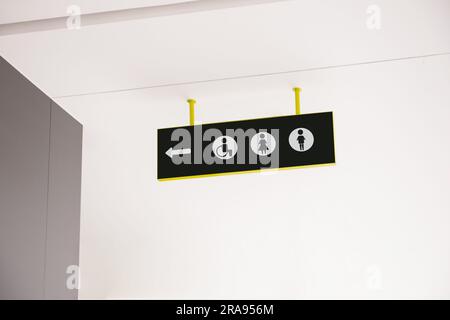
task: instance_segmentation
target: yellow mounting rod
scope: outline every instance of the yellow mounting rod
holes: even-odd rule
[[[296,115],[300,115],[300,94],[301,88],[297,87],[294,87],[293,90],[295,93],[295,106],[296,104],[295,113]]]
[[[187,101],[189,104],[189,111],[190,121],[190,125],[193,126],[195,122],[195,112],[194,108],[196,101],[197,100],[192,99],[188,99]]]

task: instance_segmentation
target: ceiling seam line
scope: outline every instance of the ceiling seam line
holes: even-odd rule
[[[87,96],[116,93],[134,91],[181,86],[227,81],[248,79],[275,76],[279,75],[292,74],[304,72],[325,70],[339,68],[368,65],[372,64],[401,61],[433,57],[450,55],[450,52],[445,52],[441,53],[438,53],[414,56],[369,61],[363,62],[335,65],[320,67],[314,67],[301,69],[297,69],[277,72],[246,75],[231,77],[218,78],[203,80],[192,81],[154,85],[121,89],[100,91],[96,91],[84,93],[55,96],[50,97],[53,99],[62,99],[76,97]]]

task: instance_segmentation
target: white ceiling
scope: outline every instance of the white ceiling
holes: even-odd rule
[[[83,14],[127,9],[151,6],[155,6],[195,1],[197,0],[129,0],[125,1],[121,0],[70,0],[2,0],[0,3],[0,24],[13,23],[26,21],[46,19],[67,16],[67,8],[72,5],[77,5],[81,10]]]
[[[10,62],[50,96],[55,97],[95,93],[218,79],[248,76],[338,65],[450,52],[450,0],[378,0],[382,21],[381,30],[370,30],[366,27],[367,7],[373,2],[362,0],[293,0],[241,7],[83,27],[78,30],[59,30],[4,36],[0,37],[0,54]]]

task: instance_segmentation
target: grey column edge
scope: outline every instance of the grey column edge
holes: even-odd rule
[[[56,104],[53,100],[51,106],[51,128],[50,141],[48,211],[47,216],[47,232],[45,278],[45,299],[78,299],[79,268],[80,220],[81,198],[82,133],[83,129],[82,125]]]

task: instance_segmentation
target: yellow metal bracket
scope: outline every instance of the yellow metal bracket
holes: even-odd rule
[[[188,99],[187,101],[189,105],[189,117],[190,121],[189,122],[192,127],[195,123],[195,108],[196,100],[192,99]],[[295,93],[295,112],[296,116],[301,114],[300,103],[300,96],[301,88],[297,87],[294,87],[293,90]]]
[[[192,127],[195,123],[195,112],[194,108],[195,106],[196,100],[192,99],[188,99],[187,101],[189,104],[189,112],[190,124]]]
[[[296,115],[300,115],[301,114],[300,107],[300,94],[301,88],[297,87],[294,87],[293,90],[295,93],[295,113]]]

